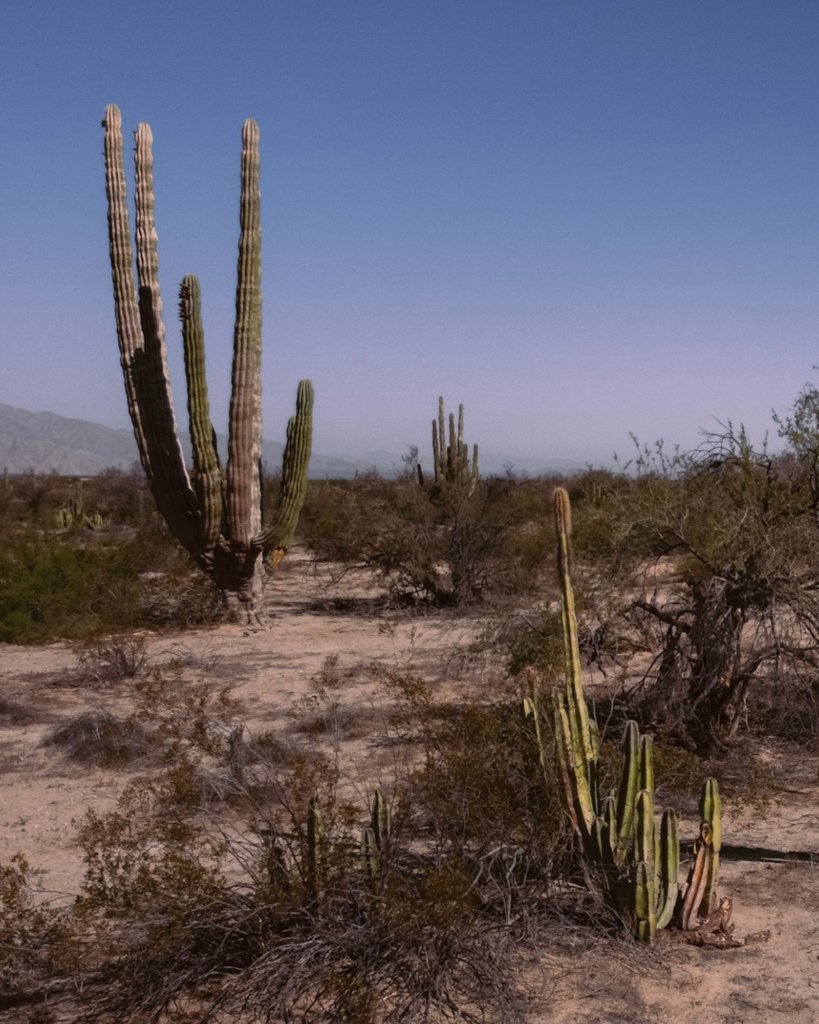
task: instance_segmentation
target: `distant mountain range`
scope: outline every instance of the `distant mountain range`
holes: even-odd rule
[[[71,476],[90,476],[109,468],[128,469],[139,459],[131,430],[109,428],[93,422],[63,417],[49,412],[32,412],[0,403],[0,467],[11,474],[24,472],[49,473]],[[354,457],[330,456],[313,453],[310,466],[310,476],[315,479],[347,479],[374,469],[389,478],[402,470],[401,455],[381,451]],[[515,472],[536,476],[555,472],[568,473],[580,467],[568,460],[554,459],[546,466],[542,460],[487,454],[481,451],[481,473],[501,473],[511,466]],[[261,458],[269,471],[274,473],[281,463],[282,444],[264,440]],[[187,459],[190,455],[188,436],[183,434],[182,440]],[[220,435],[218,441],[223,456],[227,446],[227,439]]]

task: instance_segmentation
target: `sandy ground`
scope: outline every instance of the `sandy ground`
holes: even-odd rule
[[[770,942],[729,951],[702,949],[663,940],[650,953],[616,950],[604,944],[578,958],[569,953],[549,954],[542,965],[547,987],[533,996],[532,1021],[573,1024],[819,1024],[819,791],[816,758],[805,757],[774,766],[776,782],[764,811],[745,812],[735,805],[725,808],[725,841],[738,845],[815,852],[814,863],[725,861],[722,873],[722,894],[732,896],[738,935],[770,929]],[[252,728],[284,726],[309,709],[314,678],[328,657],[337,656],[345,706],[358,708],[376,729],[382,697],[364,669],[373,661],[411,669],[445,692],[478,691],[492,672],[492,665],[462,656],[481,625],[480,621],[443,616],[369,615],[380,593],[366,578],[348,578],[335,586],[297,553],[288,559],[271,595],[272,628],[264,633],[230,625],[173,636],[146,636],[151,664],[174,664],[193,678],[231,684]],[[76,765],[42,740],[60,723],[86,710],[123,710],[129,703],[121,688],[101,691],[79,682],[76,652],[63,644],[32,649],[0,644],[0,695],[13,710],[0,716],[0,862],[16,851],[24,851],[44,892],[74,894],[83,872],[72,823],[91,805],[101,812],[112,807],[130,774]],[[366,735],[341,744],[344,776],[366,786],[390,773],[390,757]]]

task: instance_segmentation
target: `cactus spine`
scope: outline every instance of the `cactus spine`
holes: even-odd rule
[[[672,809],[665,810],[659,824],[655,821],[652,737],[640,735],[636,722],[627,722],[623,739],[623,766],[616,795],[602,796],[599,785],[599,754],[596,724],[589,717],[583,687],[573,591],[570,573],[571,541],[571,513],[568,492],[557,487],[554,498],[558,570],[561,592],[561,611],[566,677],[565,693],[554,694],[554,721],[558,761],[567,811],[589,861],[599,867],[612,903],[633,917],[637,939],[651,943],[657,930],[667,926],[672,918],[678,895],[679,847],[676,814]]]
[[[135,280],[127,201],[120,111],[111,104],[103,120],[110,253],[117,331],[128,406],[143,467],[159,510],[174,535],[218,585],[230,616],[260,621],[265,561],[275,569],[289,546],[305,494],[311,439],[313,392],[309,381],[300,382],[295,413],[288,426],[279,504],[268,526],[263,526],[261,511],[261,250],[258,124],[246,120],[242,134],[240,230],[227,466],[223,470],[217,454],[207,395],[199,283],[193,275],[186,276],[181,284],[179,306],[185,357],[188,408],[193,455],[193,477],[186,467],[176,425],[168,371],[158,274],[157,234],[154,217],[152,137],[149,125],[141,124],[136,131],[136,276]]]
[[[445,407],[443,397],[439,397],[438,418],[432,421],[432,438],[434,477],[435,483],[452,482],[469,485],[473,489],[478,477],[478,445],[473,445],[471,465],[469,455],[469,449],[463,438],[464,428],[464,406],[460,404],[456,431],[454,414],[449,414],[449,440],[447,444]]]

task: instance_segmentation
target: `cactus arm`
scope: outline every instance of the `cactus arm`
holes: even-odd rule
[[[654,792],[653,744],[651,735],[644,735],[640,737],[640,761],[639,784],[639,789]]]
[[[444,399],[439,395],[438,418],[439,463],[436,469],[436,479],[439,483],[444,480],[446,475],[446,440]]]
[[[325,835],[323,816],[320,804],[316,797],[312,797],[308,804],[306,864],[307,870],[307,883],[311,896],[315,898],[318,894],[320,886]]]
[[[644,862],[639,862],[636,866],[634,888],[634,909],[637,925],[636,933],[639,941],[650,943],[653,939],[657,925],[653,897],[653,885],[649,866]]]
[[[697,917],[702,914],[702,903],[707,891],[707,882],[712,854],[710,828],[708,821],[702,821],[700,828],[700,837],[697,844],[695,860],[689,873],[684,901],[682,905],[680,922],[683,930],[688,930],[696,926]]]
[[[152,134],[149,125],[141,122],[135,134],[135,173],[136,257],[140,317],[144,341],[141,355],[145,365],[138,370],[140,385],[140,403],[147,412],[149,443],[153,449],[152,462],[157,471],[152,483],[152,490],[162,513],[175,533],[190,551],[199,554],[199,513],[185,464],[173,409],[158,273],[157,235],[154,212]]]
[[[701,819],[708,822],[710,829],[710,843],[711,851],[705,883],[704,905],[700,912],[705,918],[717,908],[718,901],[717,890],[719,878],[720,857],[722,829],[721,812],[721,803],[717,780],[710,776],[704,784],[700,804]]]
[[[378,786],[374,791],[371,816],[371,826],[378,851],[383,852],[389,842],[391,834],[391,814],[388,802],[382,789]]]
[[[210,550],[215,544],[221,531],[223,511],[223,479],[210,415],[205,368],[204,335],[201,317],[201,295],[198,279],[193,275],[186,275],[180,288],[180,317],[182,329],[187,389],[189,424],[195,474],[194,482],[202,518],[202,537],[204,550]]]
[[[523,698],[521,710],[524,733],[527,740],[526,750],[528,763],[537,762],[538,772],[548,786],[549,781],[540,715],[540,708],[536,698],[533,694]],[[534,772],[532,771],[529,776],[534,782]]]
[[[261,538],[266,560],[274,569],[278,566],[291,543],[306,495],[308,480],[308,469],[312,444],[312,424],[313,390],[310,380],[302,380],[299,384],[297,394],[296,413],[288,422],[286,443],[283,455],[281,485],[277,507],[270,524],[263,532]]]
[[[260,373],[261,349],[261,250],[259,160],[259,129],[255,121],[249,119],[244,123],[242,135],[243,146],[241,168],[240,230],[236,300],[236,314],[229,423],[229,455],[227,469],[227,528],[233,546],[242,551],[250,550],[261,531],[259,460],[261,452],[261,396]]]
[[[379,855],[375,833],[372,827],[367,827],[362,830],[361,847],[361,866],[371,885],[377,885],[380,875],[380,868]]]
[[[558,768],[564,793],[564,804],[571,821],[574,831],[582,835],[575,807],[575,801],[570,768],[571,761],[569,729],[563,698],[557,691],[553,691],[553,709],[555,742]]]
[[[607,796],[604,801],[603,808],[604,837],[606,841],[604,848],[604,863],[610,866],[616,865],[615,856],[618,844],[618,833],[616,811],[616,802],[613,796]]]
[[[638,793],[635,803],[635,821],[634,852],[636,861],[646,863],[649,867],[651,875],[653,876],[654,856],[654,836],[653,797],[652,793],[646,790],[642,790]]]
[[[608,841],[606,825],[602,817],[596,816],[593,820],[590,832],[588,851],[589,850],[593,860],[599,864],[606,864],[608,859],[607,849]]]
[[[557,550],[558,572],[561,591],[561,617],[570,719],[573,733],[581,747],[585,761],[593,762],[593,753],[588,712],[584,694],[573,591],[570,574],[571,513],[568,493],[562,488],[556,488],[554,494],[554,510],[557,539]]]
[[[637,936],[640,941],[651,942],[656,931],[655,858],[655,845],[652,792],[646,790],[640,790],[635,803],[635,816],[636,822],[634,846],[634,857],[636,864],[634,900],[637,923]]]
[[[134,354],[143,344],[133,267],[133,257],[127,199],[120,111],[115,105],[108,105],[103,121],[109,247],[117,329],[128,409],[134,426],[140,456],[147,475],[150,464],[141,408],[138,403],[133,367]]]
[[[110,253],[117,329],[127,402],[142,466],[160,512],[179,541],[194,554],[201,554],[196,496],[190,484],[175,423],[166,359],[157,276],[156,235],[153,213],[151,131],[146,124],[139,127],[136,140],[137,201],[136,206],[137,261],[139,273],[139,302],[134,274],[127,204],[120,111],[115,105],[106,108],[103,122]]]
[[[565,766],[561,764],[561,770],[568,780],[568,789],[570,800],[568,806],[572,808],[573,823],[586,844],[590,841],[593,826],[596,816],[593,799],[589,785],[589,780],[582,752],[574,741],[571,728],[570,717],[564,702],[559,695],[555,701],[555,730],[559,738],[558,747],[559,759],[565,758]]]
[[[457,453],[457,462],[455,468],[455,476],[458,480],[464,478],[466,474],[467,462],[465,455],[465,447],[463,438],[464,430],[464,408],[463,404],[459,404],[459,408],[457,426],[457,435],[455,448]]]
[[[659,879],[656,924],[657,929],[663,929],[671,922],[678,898],[678,880],[680,853],[677,817],[673,809],[668,809],[663,812],[660,830],[660,853],[657,867]]]
[[[616,860],[621,866],[629,856],[634,834],[634,815],[635,801],[639,790],[640,744],[639,730],[635,721],[628,721],[623,738],[623,766],[618,791],[617,810],[618,843],[616,851]]]
[[[446,452],[446,476],[448,480],[452,481],[457,478],[457,457],[455,423],[454,413],[449,413],[449,440]]]

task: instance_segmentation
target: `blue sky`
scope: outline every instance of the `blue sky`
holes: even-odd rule
[[[0,130],[0,240],[0,401],[125,426],[108,266],[100,120],[106,103],[117,102],[129,133],[143,119],[153,126],[161,276],[177,406],[184,413],[176,297],[180,277],[194,271],[202,280],[211,399],[217,427],[226,419],[234,294],[241,122],[255,116],[262,131],[265,436],[281,440],[299,376],[313,377],[316,388],[316,449],[332,454],[427,447],[438,395],[466,406],[467,439],[491,451],[598,462],[629,449],[628,434],[691,446],[715,417],[743,422],[758,436],[770,425],[770,409],[786,410],[819,361],[819,9],[815,2],[736,0],[385,0],[83,1],[4,0],[0,14]]]

